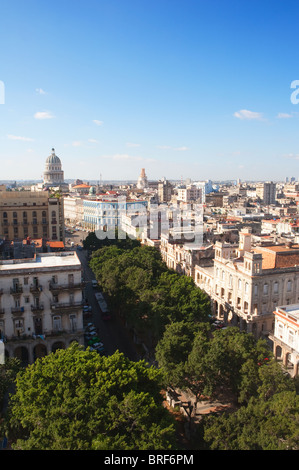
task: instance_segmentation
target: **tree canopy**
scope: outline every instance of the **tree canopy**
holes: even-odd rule
[[[161,371],[147,365],[144,361],[132,362],[118,351],[109,357],[101,357],[95,351],[85,350],[74,342],[68,349],[57,351],[37,361],[18,374],[15,394],[11,396],[8,416],[6,422],[8,439],[14,442],[13,448],[24,450],[92,450],[96,449],[119,450],[169,449],[174,447],[174,424],[169,412],[162,406],[161,385]]]
[[[125,317],[128,325],[143,333],[150,334],[154,344],[161,338],[166,325],[172,322],[185,320],[194,322],[207,320],[210,312],[210,301],[208,296],[196,286],[192,278],[181,275],[168,268],[162,260],[159,252],[156,248],[145,246],[138,246],[131,249],[122,249],[117,244],[103,247],[93,253],[90,265],[102,290],[108,294],[108,298],[113,308]]]

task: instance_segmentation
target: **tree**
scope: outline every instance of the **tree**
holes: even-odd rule
[[[23,450],[78,450],[101,449],[135,450],[144,449],[168,449],[174,447],[174,425],[169,413],[162,405],[162,397],[160,393],[162,377],[161,372],[147,365],[144,361],[132,362],[122,354],[118,352],[109,357],[101,357],[96,352],[84,349],[74,342],[67,350],[60,350],[36,361],[17,376],[15,394],[11,397],[7,422],[8,438],[14,442],[13,448]]]
[[[205,422],[204,429],[204,439],[209,445],[211,450],[299,450],[299,437],[298,433],[299,417],[299,397],[296,392],[284,391],[274,395],[268,400],[264,400],[252,398],[247,406],[243,406],[236,412],[229,414],[225,414],[217,417],[213,416],[208,418]]]
[[[162,338],[157,345],[156,350],[156,359],[160,367],[164,374],[165,379],[165,383],[173,387],[183,387],[184,385],[186,362],[191,351],[195,332],[194,325],[190,322],[183,321],[179,322],[173,322],[166,326],[164,334]]]

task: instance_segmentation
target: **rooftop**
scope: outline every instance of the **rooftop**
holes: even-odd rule
[[[81,267],[81,263],[76,253],[74,252],[63,252],[59,253],[50,253],[38,254],[33,257],[35,258],[21,259],[0,260],[0,273],[4,273],[9,271],[18,270],[24,270],[28,272],[31,270],[36,270],[38,271],[44,268],[53,268],[72,267],[76,268]]]

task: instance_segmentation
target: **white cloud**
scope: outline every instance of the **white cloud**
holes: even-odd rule
[[[38,120],[40,120],[51,119],[55,117],[49,112],[37,112],[36,114],[35,112],[34,118]]]
[[[25,141],[29,142],[30,141],[34,141],[34,139],[26,137],[11,135],[9,135],[7,136],[9,140]]]
[[[138,156],[134,156],[127,154],[116,154],[108,156],[110,155],[103,156],[103,158],[110,159],[112,160],[122,162],[120,161],[127,162],[147,162],[149,163],[154,162],[157,160],[150,158],[145,158]]]
[[[286,113],[278,113],[277,118],[280,119],[285,119],[292,118],[293,116],[293,115]]]
[[[93,143],[97,143],[99,142],[95,139],[88,139],[88,142]]]
[[[140,144],[132,143],[129,142],[125,144],[127,145],[125,146],[133,148],[136,147],[140,147]]]
[[[95,120],[93,120],[94,123],[98,126],[99,126],[103,125],[103,121]]]
[[[240,110],[234,113],[234,116],[242,120],[263,120],[263,116],[262,113],[250,111],[245,109],[241,110]]]
[[[36,93],[39,94],[44,95],[47,93],[41,88],[36,88]]]
[[[288,158],[292,159],[299,160],[299,154],[296,154],[290,153],[282,156],[285,158]]]
[[[187,147],[183,147],[185,146],[182,147],[174,148],[174,150],[179,151],[185,151],[190,149]]]
[[[185,146],[179,147],[173,147],[166,145],[160,145],[158,146],[157,147],[157,148],[166,150],[183,151],[189,150],[189,148]]]
[[[73,147],[78,147],[82,145],[82,142],[78,141],[73,141],[72,144]]]

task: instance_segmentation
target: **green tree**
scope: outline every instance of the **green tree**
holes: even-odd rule
[[[103,357],[74,343],[67,350],[59,350],[37,361],[18,374],[16,382],[16,391],[10,400],[7,422],[8,438],[13,441],[15,449],[36,450],[77,450],[100,449],[136,450],[141,449],[168,449],[174,447],[174,426],[172,418],[162,404],[162,397],[160,393],[162,377],[161,372],[142,361],[132,362],[118,352],[109,357]]]
[[[243,406],[236,412],[229,414],[225,414],[217,417],[213,416],[208,418],[205,422],[204,429],[204,440],[209,446],[211,450],[299,450],[299,436],[298,432],[299,420],[299,396],[294,392],[286,391],[275,394],[268,400],[264,400],[252,398],[247,406]]]
[[[185,372],[187,359],[191,351],[195,332],[194,324],[190,322],[182,321],[180,322],[173,322],[166,326],[164,334],[162,338],[158,343],[156,349],[156,359],[160,367],[164,374],[165,379],[165,383],[173,387],[183,387],[185,383]]]

